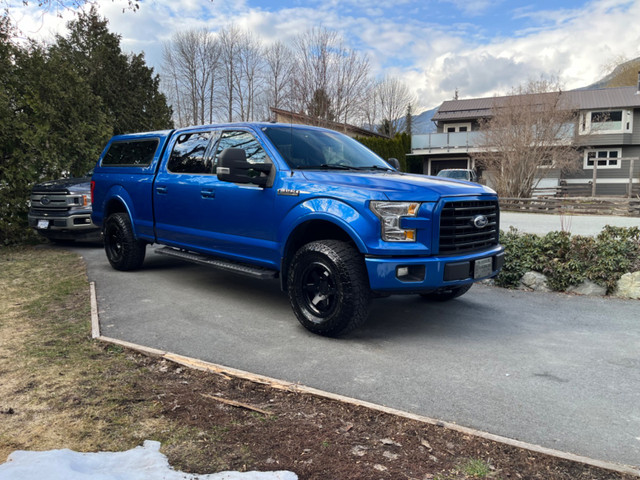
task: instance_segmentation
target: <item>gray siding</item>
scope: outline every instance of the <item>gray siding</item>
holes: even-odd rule
[[[631,133],[617,133],[615,134],[594,134],[578,136],[578,141],[580,145],[591,146],[614,146],[629,145],[633,144],[632,135]],[[635,118],[634,120],[634,127],[635,125]]]
[[[632,144],[635,145],[640,145],[640,109],[635,109],[634,112],[633,119]]]
[[[596,191],[596,195],[605,196],[627,195],[630,161],[623,160],[620,168],[603,168],[597,169]],[[640,177],[640,145],[631,147],[622,148],[622,158],[635,157],[633,173],[634,183],[636,190]],[[571,174],[564,174],[563,178],[567,180],[581,180],[581,183],[587,183],[591,181],[593,177],[593,169],[580,169],[579,171]]]

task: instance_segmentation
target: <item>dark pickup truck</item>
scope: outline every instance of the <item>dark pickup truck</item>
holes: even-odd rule
[[[35,229],[37,233],[53,241],[71,241],[75,240],[90,241],[98,241],[101,237],[100,229],[91,220],[92,211],[90,190],[91,172],[87,176],[79,178],[72,178],[50,181],[37,184],[33,187],[30,197],[30,209],[28,215],[29,226]]]

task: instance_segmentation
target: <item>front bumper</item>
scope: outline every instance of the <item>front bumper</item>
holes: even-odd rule
[[[498,274],[504,263],[504,247],[499,245],[493,248],[470,254],[455,256],[410,257],[377,257],[369,256],[365,257],[365,263],[367,268],[371,290],[382,293],[403,293],[428,292],[442,288],[466,284],[493,277]]]
[[[91,212],[84,211],[67,215],[69,214],[52,213],[42,214],[29,212],[28,219],[29,226],[45,237],[49,238],[68,239],[83,239],[87,238],[100,237],[100,230],[91,220]]]

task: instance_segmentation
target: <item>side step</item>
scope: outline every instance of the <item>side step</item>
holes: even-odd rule
[[[173,257],[199,264],[208,266],[235,273],[260,279],[270,279],[277,278],[278,271],[262,267],[249,265],[225,259],[214,257],[170,247],[163,247],[155,250],[156,253]]]

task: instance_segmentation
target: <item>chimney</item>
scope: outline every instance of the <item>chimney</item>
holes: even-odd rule
[[[636,94],[640,94],[640,70],[638,73],[638,79],[637,90]]]

